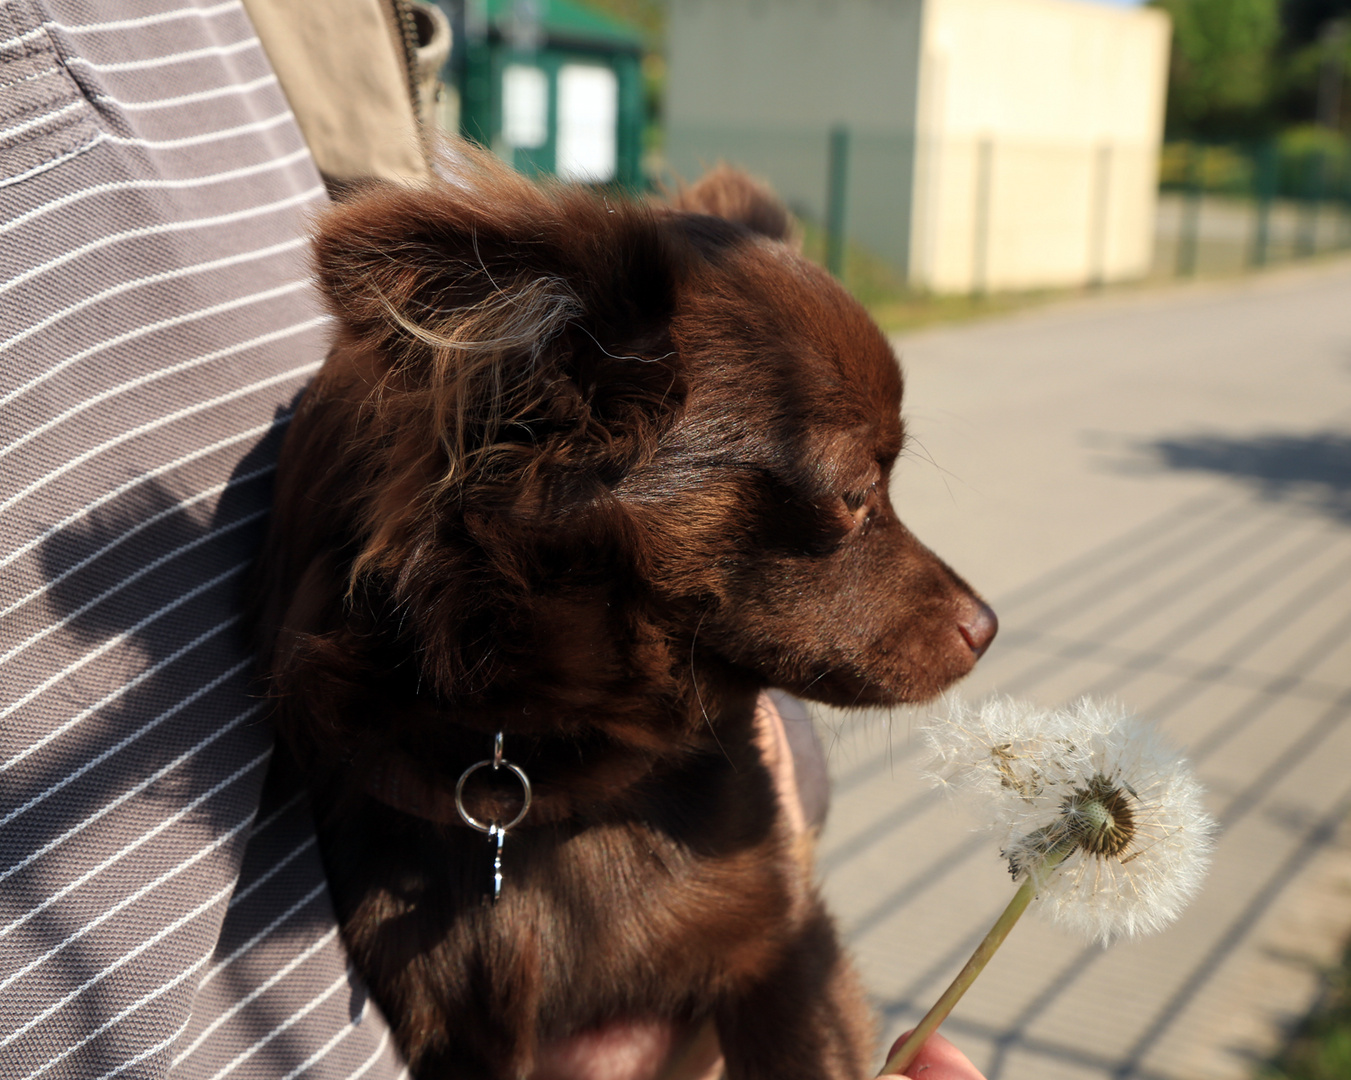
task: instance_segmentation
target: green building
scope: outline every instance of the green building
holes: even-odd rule
[[[644,118],[641,70],[643,39],[638,30],[572,0],[437,0],[450,18],[455,39],[446,82],[459,90],[458,126],[461,133],[490,147],[524,173],[553,173],[567,180],[638,188],[642,186],[641,161]]]

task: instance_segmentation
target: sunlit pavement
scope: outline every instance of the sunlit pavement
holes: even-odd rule
[[[1102,950],[1028,915],[944,1029],[993,1080],[1130,1077],[1188,1080],[1247,1077],[1317,996],[1320,970],[1337,959],[1351,921],[1351,602],[1351,263],[1344,260],[1237,282],[1086,301],[984,324],[926,332],[897,342],[908,374],[906,411],[913,440],[892,492],[903,519],[990,600],[1001,617],[1001,635],[961,692],[975,699],[997,690],[1054,705],[1086,693],[1115,698],[1156,721],[1196,765],[1222,829],[1210,879],[1178,924],[1158,935]],[[888,1040],[913,1024],[953,976],[1012,892],[997,846],[917,779],[911,724],[931,710],[896,711],[888,718],[818,714],[836,785],[820,863],[824,884],[878,1004]]]

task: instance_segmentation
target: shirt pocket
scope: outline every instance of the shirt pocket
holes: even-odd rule
[[[94,111],[62,63],[39,17],[21,0],[0,1],[0,187],[34,176],[91,147],[101,136]]]

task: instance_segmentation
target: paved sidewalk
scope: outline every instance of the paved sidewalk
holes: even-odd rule
[[[1197,766],[1222,831],[1210,880],[1181,921],[1168,932],[1103,951],[1028,915],[945,1028],[992,1080],[1224,1080],[1247,1077],[1315,998],[1320,968],[1335,961],[1351,922],[1351,594],[1351,263],[1341,262],[1239,282],[1088,302],[976,326],[927,332],[898,342],[908,372],[907,413],[915,443],[897,478],[896,503],[911,526],[990,599],[1002,619],[1000,637],[962,692],[974,698],[996,690],[1055,704],[1085,693],[1114,697],[1156,720]],[[1011,885],[994,844],[916,780],[909,711],[854,719],[821,711],[836,787],[821,860],[825,884],[878,1002],[889,1038],[914,1022],[949,981],[1010,895]]]

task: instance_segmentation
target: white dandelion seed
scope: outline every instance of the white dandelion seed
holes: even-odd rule
[[[1207,869],[1215,824],[1202,806],[1202,790],[1186,761],[1165,744],[1152,727],[1115,706],[1083,698],[1067,709],[1049,710],[1008,698],[994,698],[975,708],[953,700],[948,718],[928,725],[922,733],[933,754],[928,777],[958,795],[986,817],[1017,881],[1042,868],[1051,851],[1062,856],[1058,866],[1039,884],[1037,905],[1056,921],[1105,945],[1119,937],[1155,932],[1175,920],[1199,888]]]
[[[1185,760],[1168,748],[1152,728],[1116,707],[1084,698],[1065,710],[1048,710],[1009,698],[995,698],[975,708],[950,700],[949,716],[922,729],[932,753],[928,778],[975,806],[1001,840],[1001,852],[1020,888],[960,973],[884,1067],[883,1074],[902,1073],[986,965],[1024,911],[1034,901],[1054,919],[1106,945],[1116,938],[1155,931],[1172,922],[1199,888],[1207,868],[1215,824],[1202,806],[1201,789]]]

